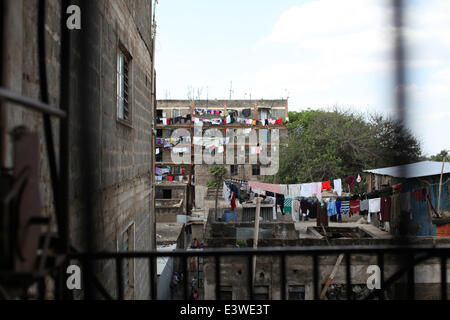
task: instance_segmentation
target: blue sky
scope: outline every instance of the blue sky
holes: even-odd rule
[[[218,99],[229,98],[231,80],[234,99],[260,99],[289,98],[289,110],[300,110],[308,108],[328,108],[336,105],[364,112],[377,112],[390,115],[393,109],[393,92],[390,61],[391,47],[390,9],[384,0],[315,0],[303,1],[283,0],[279,1],[259,0],[160,0],[156,10],[158,23],[156,52],[157,94],[158,99],[186,99],[190,97],[205,99]],[[446,0],[409,0],[408,24],[406,30],[408,37],[408,46],[413,49],[408,61],[409,124],[421,142],[424,153],[429,155],[450,148],[450,140],[447,127],[450,121],[450,1]]]

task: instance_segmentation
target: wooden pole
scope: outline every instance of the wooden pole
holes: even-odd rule
[[[447,158],[447,155],[444,155],[442,165],[440,178],[439,189],[438,206],[437,211],[439,215],[440,213],[440,205],[441,195],[442,185],[443,173],[445,162]]]
[[[256,201],[255,220],[254,234],[253,247],[254,248],[256,249],[258,245],[259,231],[259,220],[260,214],[261,202],[262,198],[257,196]],[[253,284],[255,283],[256,275],[256,256],[253,256]]]
[[[334,267],[329,277],[326,282],[322,291],[320,295],[320,299],[322,299],[324,298],[328,288],[331,284],[334,278],[340,264],[341,263],[344,256],[344,254],[340,254]]]

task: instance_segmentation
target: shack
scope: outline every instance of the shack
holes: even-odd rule
[[[450,186],[449,182],[450,174],[450,165],[448,162],[423,161],[410,164],[369,170],[363,171],[368,174],[368,193],[388,188],[400,184],[402,193],[410,193],[410,218],[409,225],[410,235],[423,236],[450,236],[445,230],[448,230],[448,219],[450,216]]]

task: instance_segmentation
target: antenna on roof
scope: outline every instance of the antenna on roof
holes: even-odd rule
[[[229,99],[230,101],[232,97],[232,93],[234,93],[234,92],[232,88],[232,80],[230,83],[230,92]]]

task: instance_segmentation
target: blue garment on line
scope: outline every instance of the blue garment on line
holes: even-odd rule
[[[341,201],[336,201],[336,210],[338,214],[338,221],[340,222],[342,221],[341,210]]]
[[[336,202],[328,202],[327,205],[327,215],[329,216],[333,216],[337,214],[336,207]]]

